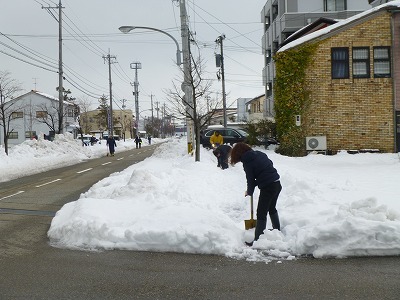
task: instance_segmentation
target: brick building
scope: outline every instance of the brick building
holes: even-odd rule
[[[287,54],[307,45],[314,44],[318,46],[312,57],[312,63],[306,69],[306,87],[309,92],[309,107],[301,114],[301,125],[306,143],[308,136],[326,136],[327,149],[335,152],[339,150],[354,150],[377,149],[384,152],[400,152],[400,146],[400,1],[395,1],[369,10],[320,30],[306,35],[282,47],[279,51]],[[293,123],[297,113],[293,112]]]

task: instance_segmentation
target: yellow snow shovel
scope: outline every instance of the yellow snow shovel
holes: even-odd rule
[[[257,222],[253,217],[253,197],[252,195],[250,200],[251,206],[251,218],[248,220],[244,220],[245,222],[245,229],[247,230],[253,228],[257,227],[256,226],[256,222]]]

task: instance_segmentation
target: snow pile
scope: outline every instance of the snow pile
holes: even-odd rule
[[[248,260],[290,259],[308,254],[317,257],[335,257],[381,255],[400,255],[400,207],[395,188],[400,168],[397,154],[341,154],[334,156],[311,155],[303,158],[288,158],[264,149],[270,157],[281,175],[283,190],[278,202],[282,231],[268,231],[250,248],[244,246],[244,241],[253,239],[254,230],[244,231],[244,220],[250,217],[249,198],[244,198],[245,178],[241,163],[226,170],[217,169],[215,158],[209,150],[201,149],[201,162],[194,162],[193,158],[185,153],[185,141],[176,140],[161,145],[152,157],[98,183],[76,201],[66,205],[56,214],[48,234],[54,246],[83,249],[122,249],[151,251],[216,254]]]
[[[283,188],[277,206],[281,221],[281,232],[267,230],[251,248],[244,246],[244,241],[252,241],[254,229],[245,231],[243,221],[250,218],[250,200],[243,195],[247,184],[241,163],[224,171],[216,167],[217,162],[211,151],[201,148],[201,162],[195,162],[193,157],[187,154],[186,139],[171,139],[160,145],[152,157],[133,165],[98,182],[76,200],[63,206],[53,219],[48,235],[52,246],[86,250],[123,249],[130,250],[214,254],[252,261],[268,261],[272,259],[292,259],[305,255],[318,257],[379,256],[400,254],[400,202],[397,188],[400,171],[400,162],[398,154],[348,154],[344,152],[334,156],[312,155],[299,158],[286,157],[261,148],[256,149],[267,153],[280,174]],[[53,143],[43,140],[26,142],[10,149],[10,156],[0,155],[0,182],[14,178],[106,155],[106,143],[83,148],[79,142],[66,135],[58,137]],[[117,155],[124,156],[123,150],[135,148],[135,143],[131,140],[117,142]],[[254,197],[256,206],[258,195],[257,188]],[[268,219],[267,228],[271,227]]]

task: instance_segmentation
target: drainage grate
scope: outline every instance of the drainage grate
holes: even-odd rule
[[[17,209],[0,208],[0,213],[9,214],[29,215],[40,216],[47,216],[54,217],[56,213],[51,211],[30,210]]]

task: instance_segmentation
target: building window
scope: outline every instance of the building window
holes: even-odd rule
[[[12,112],[11,117],[12,119],[23,118],[23,112]]]
[[[67,111],[67,116],[70,117],[74,117],[74,109],[72,108],[68,108]]]
[[[354,47],[352,51],[352,55],[353,77],[356,78],[369,78],[370,76],[370,62],[369,51],[369,47]]]
[[[266,55],[265,53],[266,58],[266,62],[268,65],[271,61],[271,55],[272,57],[271,52],[271,50],[269,49],[267,50],[266,51]]]
[[[45,111],[36,111],[36,118],[45,119],[47,118],[47,112]]]
[[[25,138],[37,138],[36,131],[26,131],[25,134]]]
[[[270,18],[269,16],[265,16],[264,20],[265,26],[265,31],[267,31],[270,26]],[[269,15],[269,12],[268,13]]]
[[[374,47],[374,77],[376,78],[387,77],[391,77],[390,55],[390,47]]]
[[[268,82],[270,83],[267,83],[266,88],[266,95],[267,97],[272,95],[272,82]]]
[[[272,5],[272,20],[275,20],[278,15],[278,5],[276,4],[274,5]]]
[[[342,11],[347,10],[347,0],[324,0],[324,11]]]
[[[9,139],[18,139],[18,132],[13,132],[15,131],[9,133]]]
[[[273,50],[272,48],[273,54],[274,55],[275,55],[279,49],[279,44],[276,40],[275,42],[273,42],[272,46]]]
[[[331,65],[332,79],[342,79],[349,78],[349,49],[347,48],[332,48],[331,51]]]

